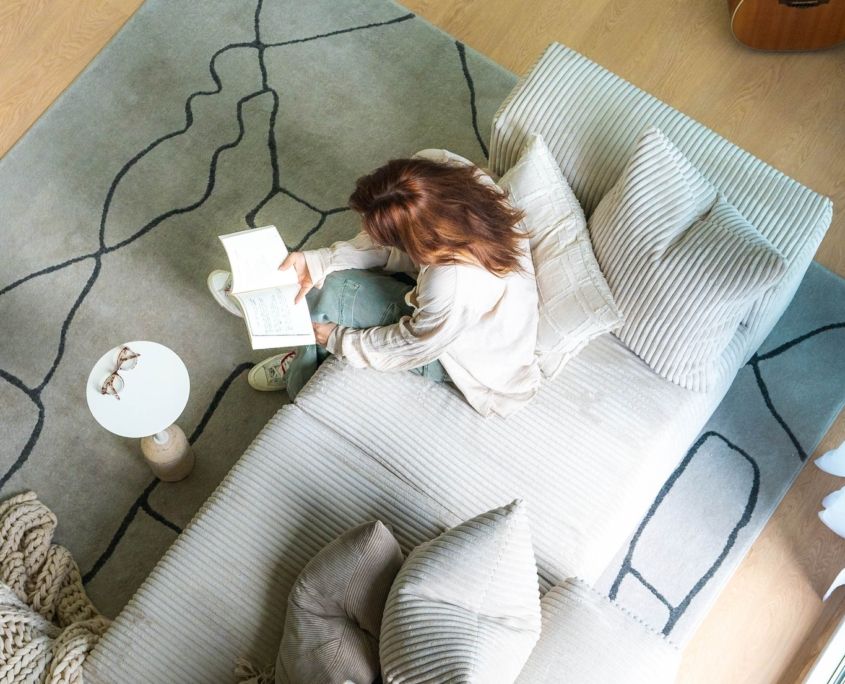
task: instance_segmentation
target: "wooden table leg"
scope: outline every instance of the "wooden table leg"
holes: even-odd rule
[[[141,439],[141,449],[145,459],[154,474],[161,480],[167,482],[173,482],[181,480],[188,476],[193,469],[195,458],[185,435],[179,425],[173,424],[162,432]]]

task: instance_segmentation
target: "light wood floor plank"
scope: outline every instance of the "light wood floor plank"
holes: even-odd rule
[[[143,0],[3,0],[0,4],[0,129],[0,156],[4,155],[84,68],[141,4]]]

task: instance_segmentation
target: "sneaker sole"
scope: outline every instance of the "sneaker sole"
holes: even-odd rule
[[[272,392],[286,390],[286,384],[276,387],[270,387],[263,383],[259,385],[255,379],[255,376],[262,370],[260,366],[255,366],[249,371],[247,379],[248,383],[254,390],[266,392]]]
[[[214,280],[220,274],[225,274],[228,272],[221,270],[215,270],[210,273],[207,279],[207,286],[215,301],[224,309],[231,314],[243,319],[243,315],[240,310],[222,291],[218,289]]]

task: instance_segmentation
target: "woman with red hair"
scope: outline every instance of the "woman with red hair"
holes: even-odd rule
[[[451,381],[479,413],[508,415],[535,395],[540,376],[534,354],[538,319],[536,286],[527,237],[520,222],[522,217],[488,175],[463,158],[444,151],[427,150],[410,159],[395,159],[358,180],[348,206],[360,215],[363,231],[353,239],[326,248],[289,254],[279,268],[294,268],[300,284],[299,296],[309,300],[318,347],[306,347],[276,355],[253,368],[249,375],[250,385],[261,390],[287,389],[292,399],[329,352],[355,366],[389,372],[409,370],[436,381]],[[369,270],[412,275],[414,281]]]

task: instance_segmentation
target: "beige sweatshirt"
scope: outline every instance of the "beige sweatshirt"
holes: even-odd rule
[[[390,271],[404,271],[417,276],[417,285],[405,298],[415,312],[395,324],[364,329],[338,326],[328,340],[327,350],[356,367],[367,367],[382,371],[405,371],[438,359],[469,403],[482,415],[508,415],[527,403],[536,393],[540,382],[540,373],[535,354],[538,313],[537,292],[528,240],[522,240],[521,271],[500,277],[479,266],[468,264],[454,264],[417,267],[404,252],[396,248],[376,247],[363,231],[351,241],[336,243],[329,248],[304,252],[312,280],[318,288],[327,274],[338,270],[381,268]],[[442,160],[445,153],[453,163],[470,163],[450,153],[427,150],[417,155]]]

